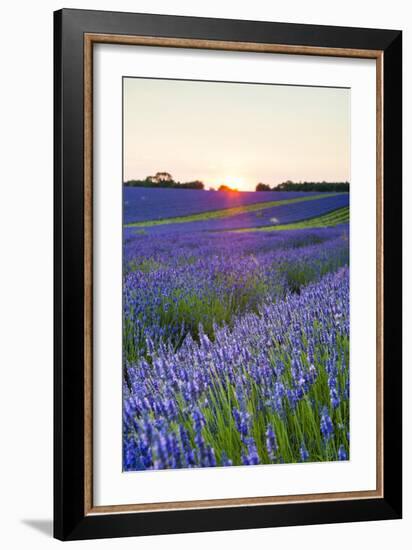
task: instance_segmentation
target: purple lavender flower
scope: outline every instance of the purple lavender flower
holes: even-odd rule
[[[139,464],[137,446],[134,438],[124,438],[123,445],[123,464],[125,470],[136,470],[140,469]]]
[[[223,450],[221,457],[221,465],[226,467],[227,466],[232,466],[233,462],[228,458],[226,453]]]
[[[236,427],[239,432],[242,439],[244,439],[248,435],[250,415],[247,411],[240,411],[233,407],[232,413],[235,421]]]
[[[302,462],[306,462],[309,458],[309,452],[308,452],[304,442],[302,442],[302,443],[299,450]]]
[[[273,462],[275,459],[277,454],[278,448],[276,436],[274,431],[271,425],[269,424],[266,431],[266,446],[270,460]]]
[[[340,400],[336,387],[332,387],[330,390],[330,398],[331,404],[333,408],[334,409],[338,408],[340,404]]]
[[[242,453],[242,463],[245,465],[258,465],[260,462],[259,455],[257,449],[256,444],[253,438],[249,437],[246,441],[247,447],[247,451],[246,453]]]
[[[208,466],[211,467],[216,466],[217,463],[216,460],[214,449],[210,446],[208,446],[207,451]]]
[[[321,414],[320,425],[320,427],[321,433],[326,444],[329,440],[330,440],[333,435],[334,431],[333,424],[328,412],[327,407],[324,407]]]
[[[347,459],[347,454],[345,449],[343,445],[340,445],[339,449],[338,450],[338,460],[341,461],[346,461]]]

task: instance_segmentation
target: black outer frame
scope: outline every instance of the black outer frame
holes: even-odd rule
[[[61,540],[67,540],[240,529],[390,519],[401,519],[402,509],[402,178],[402,32],[398,31],[174,16],[64,9],[54,12],[54,324],[54,536]],[[384,387],[384,498],[325,502],[280,504],[237,507],[94,515],[84,514],[84,296],[84,198],[83,194],[84,164],[83,33],[99,33],[266,43],[376,50],[384,51],[384,153]]]

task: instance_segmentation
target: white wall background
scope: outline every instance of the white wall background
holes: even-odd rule
[[[0,181],[1,185],[0,214],[0,410],[1,426],[0,485],[0,545],[6,549],[56,547],[59,543],[51,538],[52,496],[52,166],[53,159],[52,110],[52,11],[64,7],[262,20],[400,29],[404,30],[404,98],[410,93],[412,73],[409,34],[412,24],[407,1],[393,0],[388,4],[369,1],[347,0],[339,3],[319,0],[291,0],[287,2],[226,0],[222,1],[165,0],[73,1],[63,4],[56,0],[24,1],[9,2],[2,7],[0,111]],[[70,547],[106,548],[179,549],[220,547],[249,548],[294,548],[302,545],[305,550],[340,549],[366,544],[376,550],[387,548],[409,548],[412,535],[412,478],[408,468],[412,455],[412,404],[405,399],[405,479],[405,520],[383,522],[152,537],[145,538],[71,543]],[[408,370],[412,355],[410,332],[412,328],[412,291],[405,286],[412,276],[411,240],[412,222],[409,212],[412,207],[412,194],[407,184],[410,173],[410,158],[407,137],[412,125],[411,110],[404,100],[404,167],[405,255],[404,283],[405,301],[405,325],[404,394],[406,399],[412,378]]]

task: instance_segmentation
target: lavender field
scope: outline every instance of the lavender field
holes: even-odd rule
[[[209,191],[166,189],[124,187],[124,223],[136,222],[180,216],[247,205],[274,200],[290,199],[302,196],[300,192],[255,192],[225,193]],[[314,191],[304,194],[310,196],[317,195]]]
[[[248,465],[347,460],[349,455],[349,196],[345,193],[333,194],[256,192],[232,194],[174,189],[126,189],[124,197],[123,269],[123,467],[126,471],[156,469]]]

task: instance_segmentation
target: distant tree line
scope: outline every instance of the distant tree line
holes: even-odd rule
[[[335,192],[349,192],[349,182],[325,182],[327,181],[319,182],[302,182],[296,183],[289,180],[271,188],[270,185],[263,183],[258,183],[256,187],[256,191],[303,191]]]
[[[297,182],[293,182],[289,180],[272,187],[268,184],[262,183],[257,183],[255,191],[296,191],[343,192],[349,192],[349,182]],[[199,180],[184,182],[175,181],[170,173],[166,172],[158,172],[154,175],[148,176],[144,179],[134,179],[124,182],[124,185],[130,187],[170,188],[205,190],[203,182]],[[218,191],[231,192],[236,192],[237,190],[223,184],[219,186]]]
[[[204,190],[204,185],[202,181],[196,180],[187,182],[183,182],[175,181],[170,173],[166,172],[158,172],[153,176],[148,176],[142,180],[137,180],[135,179],[124,182],[124,186],[135,187],[166,188],[195,189],[200,190]]]

